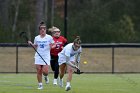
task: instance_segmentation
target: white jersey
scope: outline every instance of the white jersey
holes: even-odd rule
[[[74,63],[75,59],[75,55],[77,55],[77,54],[82,52],[82,48],[81,47],[76,51],[74,51],[72,46],[73,44],[74,43],[70,43],[64,47],[62,51],[58,54],[59,58],[58,61],[60,66],[62,63],[66,63],[67,61],[71,62],[72,60]],[[66,57],[69,57],[69,60],[66,59]]]
[[[46,34],[46,36],[42,38],[40,35],[36,36],[34,40],[34,44],[37,45],[37,51],[35,54],[35,64],[45,65],[45,61],[44,63],[43,61],[39,55],[36,53],[38,52],[47,63],[49,66],[50,64],[50,48],[51,50],[50,44],[54,43],[54,41],[52,37],[52,36]]]

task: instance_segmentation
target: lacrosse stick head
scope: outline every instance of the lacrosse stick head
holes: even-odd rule
[[[19,35],[20,37],[25,39],[27,43],[28,39],[26,32],[21,32]]]
[[[81,72],[80,69],[77,69],[77,71],[74,71],[74,73],[79,75],[84,73],[85,72]]]

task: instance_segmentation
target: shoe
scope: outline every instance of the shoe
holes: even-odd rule
[[[39,85],[37,89],[40,89],[38,90],[43,89],[43,86],[41,85]]]
[[[65,88],[66,91],[69,91],[71,88],[70,84],[69,86],[68,84]]]
[[[47,85],[49,83],[49,79],[48,76],[45,76],[44,78]]]
[[[62,87],[63,87],[63,79],[59,79],[59,86]]]
[[[54,85],[57,85],[57,79],[54,79],[53,82]]]

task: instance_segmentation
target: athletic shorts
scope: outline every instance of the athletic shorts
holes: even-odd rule
[[[64,64],[62,63],[66,63],[66,57],[64,56],[59,56],[58,61],[59,65]],[[67,62],[75,62],[75,56],[69,58],[71,59]]]
[[[47,65],[50,65],[50,60],[47,59],[44,59],[45,60],[45,62],[41,58],[35,58],[35,64],[38,64],[38,65],[46,65],[46,63],[47,63]],[[45,63],[45,62],[47,62]]]

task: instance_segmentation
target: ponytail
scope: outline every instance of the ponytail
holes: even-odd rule
[[[75,37],[74,43],[81,44],[80,36],[76,36],[76,39]]]

